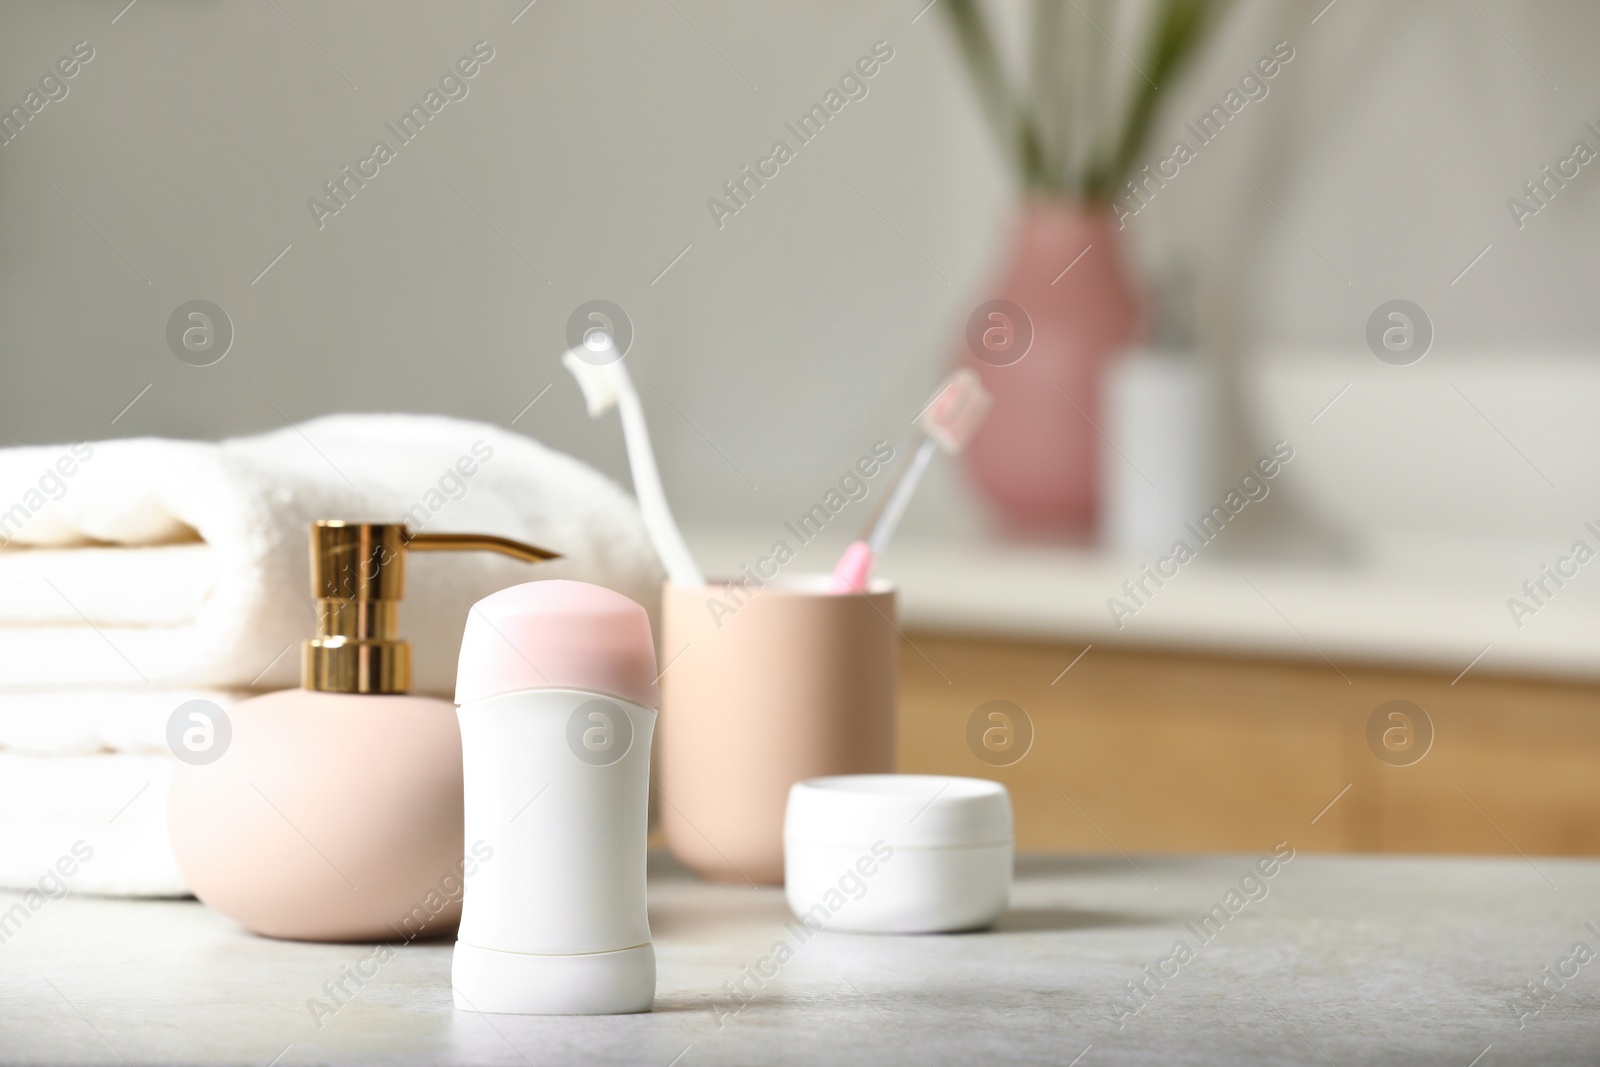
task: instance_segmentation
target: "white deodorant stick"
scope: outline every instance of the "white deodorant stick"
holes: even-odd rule
[[[486,843],[493,851],[466,882],[452,968],[454,1004],[463,1011],[513,1014],[617,1014],[651,1010],[655,989],[655,960],[645,908],[649,755],[658,704],[654,648],[647,614],[641,606],[612,590],[580,582],[556,580],[519,585],[491,595],[472,607],[463,637],[456,692],[463,750],[465,841]]]

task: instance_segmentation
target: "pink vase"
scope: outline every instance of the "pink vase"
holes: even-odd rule
[[[1107,361],[1137,337],[1141,305],[1125,268],[1122,236],[1105,208],[1073,201],[1044,198],[1026,201],[1020,209],[1001,277],[967,325],[961,354],[995,397],[993,410],[966,450],[967,467],[980,490],[1011,530],[1021,535],[1084,540],[1092,536],[1097,518],[1102,376]]]

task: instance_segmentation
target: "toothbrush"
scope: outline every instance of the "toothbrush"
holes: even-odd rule
[[[643,410],[636,390],[620,356],[598,365],[575,350],[568,350],[561,360],[575,378],[584,396],[589,416],[596,419],[614,407],[619,410],[630,468],[645,528],[673,584],[685,586],[704,585],[704,578],[670,512],[651,445]],[[583,340],[588,353],[600,353],[612,347],[611,337],[596,331]]]
[[[910,460],[901,469],[884,500],[868,522],[862,537],[849,545],[833,572],[830,590],[835,593],[865,592],[874,564],[886,548],[935,452],[941,448],[951,455],[961,451],[987,413],[992,399],[973,371],[963,368],[948,378],[917,419],[918,433]]]

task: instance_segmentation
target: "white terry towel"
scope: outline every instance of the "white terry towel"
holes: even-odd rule
[[[0,450],[0,552],[0,688],[50,687],[277,688],[299,684],[299,643],[315,629],[309,590],[308,526],[315,518],[407,523],[414,531],[491,533],[561,552],[563,560],[531,565],[492,553],[417,553],[409,559],[400,633],[414,644],[414,691],[447,696],[452,692],[460,639],[470,604],[501,588],[527,581],[566,577],[610,587],[655,610],[663,577],[631,496],[587,465],[516,433],[486,424],[420,415],[339,415],[256,436],[215,443],[146,439]]]
[[[60,690],[0,690],[0,889],[59,893],[61,878],[72,891],[128,896],[179,896],[188,891],[169,844],[165,824],[166,796],[175,763],[169,750],[168,725],[178,708],[192,701],[206,701],[226,711],[252,693],[220,690]],[[0,938],[6,933],[0,914]]]
[[[0,888],[23,890],[36,888],[51,896],[61,870],[72,870],[65,880],[70,891],[125,896],[183,896],[189,893],[169,844],[166,815],[167,792],[176,761],[167,753],[104,753],[95,755],[35,757],[0,750]]]
[[[0,752],[36,756],[79,756],[106,753],[169,753],[168,727],[178,708],[192,701],[205,701],[226,712],[242,700],[257,694],[247,691],[188,689],[62,689],[54,690],[0,690]]]

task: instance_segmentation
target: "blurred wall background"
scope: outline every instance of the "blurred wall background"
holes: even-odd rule
[[[957,335],[1000,253],[1013,195],[938,12],[908,3],[507,0],[472,4],[121,1],[10,4],[0,11],[0,104],[11,108],[81,39],[95,56],[0,154],[0,443],[151,434],[218,438],[341,410],[430,410],[516,426],[627,480],[616,424],[591,424],[558,358],[570,312],[601,296],[627,309],[637,332],[632,355],[677,510],[691,523],[773,528],[809,503],[877,438],[898,439],[949,362]],[[1168,102],[1169,129],[1205,110],[1276,40],[1290,41],[1297,58],[1128,228],[1147,268],[1181,255],[1199,266],[1205,347],[1248,380],[1258,361],[1292,360],[1302,348],[1363,351],[1366,316],[1383,300],[1405,296],[1431,313],[1440,354],[1479,349],[1512,366],[1538,349],[1591,350],[1600,328],[1594,297],[1600,167],[1588,167],[1519,231],[1505,203],[1600,119],[1600,8],[1575,0],[1318,0],[1243,3]],[[737,215],[718,225],[705,204],[881,40],[894,49],[864,99],[853,102]],[[320,229],[307,205],[481,40],[494,54],[456,99]],[[203,369],[176,360],[164,339],[169,314],[196,297],[224,307],[237,333],[227,358]],[[953,470],[943,469],[908,521],[913,531],[970,534],[984,523]],[[1241,400],[1231,447],[1249,454],[1263,421]],[[1514,463],[1485,477],[1520,478]]]

